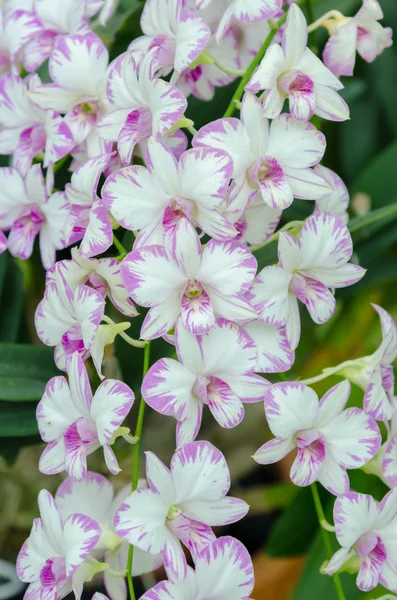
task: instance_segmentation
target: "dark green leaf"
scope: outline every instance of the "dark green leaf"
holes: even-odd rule
[[[0,343],[0,400],[13,402],[32,401],[36,401],[40,399],[44,391],[45,386],[51,377],[60,374],[54,363],[54,354],[53,349],[24,344],[12,344]]]
[[[397,219],[397,203],[392,203],[387,206],[371,211],[364,215],[355,217],[349,220],[348,227],[349,231],[353,234],[360,232],[361,235],[371,235],[391,222]]]
[[[318,521],[314,509],[311,492],[310,488],[302,488],[297,494],[288,508],[282,514],[271,532],[266,549],[266,553],[273,556],[290,556],[302,554],[307,551],[318,530]],[[321,492],[323,501],[330,501],[330,495],[325,492]]]
[[[23,286],[23,275],[17,263],[8,257],[2,290],[0,298],[0,340],[6,342],[16,342],[22,316],[24,291]]]
[[[390,204],[395,198],[396,192],[395,177],[397,161],[397,140],[391,144],[382,152],[376,156],[374,160],[365,168],[352,187],[351,194],[360,193],[366,193],[372,198],[372,207],[377,208]]]
[[[0,438],[0,455],[5,459],[9,466],[12,466],[16,459],[21,448],[26,446],[30,446],[42,443],[42,441],[39,435],[33,435],[20,438],[18,437],[11,438],[7,437]]]
[[[0,437],[9,438],[31,436],[38,435],[38,428],[36,418],[36,405],[29,402],[25,403],[1,402],[0,405]]]

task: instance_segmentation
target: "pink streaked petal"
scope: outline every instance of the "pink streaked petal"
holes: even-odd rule
[[[231,222],[226,217],[215,210],[199,207],[194,222],[204,232],[215,240],[226,241],[233,239],[238,234],[237,230]]]
[[[230,474],[223,454],[208,442],[193,442],[183,446],[183,447],[176,451],[171,460],[171,471],[177,494],[176,504],[183,502],[183,506],[190,502],[203,500],[209,502],[216,502],[227,493],[230,487]]]
[[[181,310],[180,305],[180,297],[179,293],[173,294],[161,303],[151,308],[147,314],[142,325],[140,334],[141,338],[146,340],[155,339],[164,335],[171,331],[174,327]]]
[[[123,165],[130,165],[135,148],[135,146],[139,143],[149,138],[152,133],[152,116],[149,109],[145,107],[133,111],[128,114],[124,124],[119,134],[117,145],[117,148]]]
[[[101,200],[97,197],[94,201],[89,214],[88,224],[80,245],[80,250],[83,255],[89,257],[96,256],[108,250],[113,241],[113,233],[111,224],[108,213]]]
[[[323,57],[324,63],[337,77],[346,76],[352,76],[354,69],[356,57],[357,33],[357,25],[353,19],[336,28],[336,31],[331,35],[324,48]]]
[[[312,484],[318,478],[318,474],[322,466],[325,456],[325,449],[324,445],[319,439],[307,446],[302,448],[298,448],[298,453],[291,468],[290,475],[291,479],[295,485],[302,486],[306,486]]]
[[[323,284],[313,279],[307,278],[303,278],[305,284],[301,294],[298,297],[306,306],[310,315],[314,322],[320,324],[324,323],[330,319],[335,311],[336,303],[335,298],[331,291]],[[291,283],[291,290],[295,291],[293,286],[295,274]]]
[[[329,452],[327,455],[327,452],[321,468],[318,474],[317,481],[331,493],[338,496],[347,492],[350,488],[349,478],[345,468],[340,465],[333,457]]]
[[[49,110],[46,113],[45,129],[46,135],[46,140],[43,166],[47,167],[51,164],[56,162],[68,154],[73,149],[76,144],[74,137],[69,127],[64,119],[56,112]]]
[[[273,464],[279,461],[289,454],[296,446],[296,444],[290,436],[288,439],[275,438],[267,442],[258,449],[253,456],[253,459],[259,464]]]
[[[49,542],[44,527],[43,520],[36,517],[33,521],[32,528],[29,537],[24,543],[18,555],[16,563],[16,571],[19,579],[26,583],[32,583],[37,581],[38,575],[43,567],[46,559],[45,550],[53,551],[53,549],[48,548]]]
[[[101,295],[95,290],[85,285],[81,285],[76,288],[74,295],[74,306],[76,318],[80,324],[85,347],[88,349],[92,345],[98,328],[103,316],[105,306],[105,302]]]
[[[227,297],[213,290],[209,290],[209,294],[214,311],[214,313],[217,318],[222,318],[231,321],[231,322],[242,323],[249,321],[256,318],[257,314],[247,299],[236,296]]]
[[[383,565],[386,561],[386,552],[382,543],[379,543],[367,556],[361,559],[361,563],[360,570],[357,577],[357,587],[361,590],[366,592],[372,590],[378,585],[380,576],[383,568]]]
[[[291,350],[286,337],[285,329],[282,327],[278,327],[257,321],[254,321],[245,325],[244,328],[254,341],[258,351],[258,357],[255,371],[263,373],[278,373],[288,371],[292,366],[294,362],[294,352]]]
[[[172,504],[175,496],[175,491],[170,471],[158,457],[152,452],[145,452],[146,460],[146,478],[149,488],[153,493],[161,495],[165,504]]]
[[[203,404],[195,399],[195,401],[191,403],[189,415],[182,421],[178,421],[176,429],[176,439],[177,449],[181,448],[186,444],[194,441],[197,436],[201,426],[203,409]]]
[[[91,408],[92,400],[92,395],[91,388],[86,368],[83,361],[77,352],[71,356],[67,366],[69,381],[70,392],[72,401],[77,411],[83,416],[88,416]]]
[[[40,491],[38,498],[38,502],[40,514],[46,534],[53,548],[60,553],[63,551],[62,544],[63,527],[60,513],[53,497],[46,489]]]
[[[274,435],[281,438],[286,439],[299,431],[312,428],[318,413],[318,397],[314,390],[302,384],[289,382],[272,385],[267,391],[264,402],[266,416],[271,430]]]
[[[152,114],[152,121],[153,135],[157,135],[164,136],[178,121],[183,115],[187,106],[187,102],[183,93],[174,86],[161,79],[155,79],[147,84],[146,91],[147,97]]]
[[[266,153],[273,157],[279,162],[283,169],[287,168],[300,170],[316,165],[323,157],[326,146],[326,141],[325,136],[310,123],[297,121],[290,115],[282,114],[271,122],[270,131],[269,147]]]
[[[144,488],[139,488],[125,500],[116,513],[114,521],[115,532],[130,543],[146,551],[156,554],[164,550],[166,539],[166,527],[165,522],[169,506],[162,503],[161,498],[158,494],[154,494],[150,489]]]
[[[200,583],[200,592],[203,598],[210,598],[215,589],[221,598],[227,598],[230,600],[242,600],[250,596],[254,585],[254,575],[252,561],[250,556],[243,544],[236,539],[229,537],[221,537],[205,547],[195,561],[196,573],[197,578]]]
[[[179,532],[174,521],[170,521],[166,530],[166,541],[163,553],[164,567],[169,578],[169,579],[178,581],[186,578],[187,564],[186,558],[180,542],[178,534]]]
[[[40,458],[39,465],[39,471],[45,474],[51,475],[63,472],[65,469],[66,454],[63,437],[57,440],[49,443],[44,450]]]
[[[317,428],[321,428],[326,425],[341,414],[347,404],[351,390],[351,386],[349,381],[345,380],[337,384],[327,391],[321,399],[319,403],[319,410],[315,425]]]
[[[226,118],[217,120],[201,128],[194,137],[192,143],[194,147],[199,147],[206,146],[219,149],[228,152],[233,161],[233,167],[232,178],[244,174],[255,158],[251,148],[251,142],[247,131],[241,121],[235,118]]]
[[[148,404],[155,410],[165,415],[172,416],[179,421],[184,420],[188,415],[187,407],[193,401],[192,394],[192,390],[197,376],[182,365],[173,359],[166,358],[158,361],[152,366],[143,380],[142,389],[142,394]]]
[[[200,295],[191,297],[187,291],[187,287],[181,299],[181,316],[182,322],[187,331],[194,335],[201,335],[209,332],[215,323],[215,317],[211,301],[205,289],[201,289]]]
[[[382,462],[382,472],[385,478],[389,485],[393,486],[393,487],[397,485],[397,437],[393,437],[387,441],[385,451]]]
[[[190,551],[194,561],[204,547],[205,547],[217,538],[210,527],[202,522],[189,518],[184,515],[181,515],[170,522],[169,527]]]
[[[377,503],[371,495],[354,492],[348,492],[337,498],[334,507],[334,521],[336,529],[336,535],[339,542],[343,547],[351,547],[365,533],[374,527],[378,516],[378,508]]]
[[[349,408],[343,412],[333,420],[321,428],[321,432],[333,457],[345,468],[359,468],[371,460],[375,455],[379,449],[381,442],[381,438],[378,426],[373,419],[362,410],[357,408]]]
[[[233,241],[225,242],[218,242],[210,239],[205,248],[203,254],[201,267],[196,278],[208,288],[208,286],[226,297],[234,295],[243,295],[251,287],[257,268],[257,261],[253,255],[246,246]]]
[[[126,256],[121,265],[121,274],[125,287],[134,300],[142,306],[150,307],[161,303],[168,300],[174,293],[181,293],[187,281],[177,264],[168,251],[162,246],[153,245],[146,246],[139,250],[134,250]]]
[[[66,574],[69,578],[82,563],[94,548],[99,540],[101,533],[101,529],[97,522],[87,516],[79,514],[73,514],[65,521],[63,533],[63,549],[65,553],[66,567]]]
[[[381,367],[377,365],[372,374],[364,395],[364,408],[367,413],[377,421],[387,421],[391,419],[395,411],[390,399],[382,384]]]
[[[285,232],[281,232],[278,241],[278,258],[280,267],[289,273],[297,270],[301,263],[301,249],[299,241],[291,234]]]
[[[206,147],[198,147],[187,151],[182,155],[179,164],[180,190],[180,195],[183,197],[193,201],[204,208],[213,209],[219,206],[224,199],[228,185],[233,173],[233,162],[229,154],[225,151]]]
[[[122,423],[131,409],[134,401],[134,395],[131,389],[123,382],[111,379],[106,379],[98,388],[93,398],[90,413],[91,418],[95,421],[99,442],[103,445],[109,443],[117,429]]]
[[[176,41],[174,64],[175,70],[180,73],[192,63],[200,54],[204,49],[211,35],[210,27],[200,18],[191,13],[185,12],[177,26],[175,42]]]
[[[288,289],[291,279],[291,275],[278,266],[270,266],[263,269],[256,278],[249,292],[248,297],[262,320],[271,325],[280,326],[287,324],[289,312],[288,295]]]
[[[210,382],[207,387],[207,397],[206,402],[212,414],[220,426],[228,429],[237,426],[242,420],[244,416],[244,408],[240,399],[236,396],[228,385],[217,377],[211,377]]]
[[[326,85],[316,85],[316,107],[315,114],[319,117],[333,121],[340,122],[349,119],[350,115],[350,111],[348,106],[344,99],[339,94],[336,90]]]
[[[64,433],[71,423],[81,415],[75,408],[71,398],[69,387],[64,377],[53,377],[47,384],[42,398],[37,407],[36,416],[41,437],[46,442],[51,442],[60,438]]]
[[[117,458],[113,450],[109,445],[105,444],[103,447],[103,451],[104,455],[105,463],[109,471],[112,475],[116,475],[121,472]]]

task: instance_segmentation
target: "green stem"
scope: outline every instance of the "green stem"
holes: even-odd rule
[[[285,13],[274,26],[273,26],[264,43],[252,61],[241,80],[223,117],[231,117],[236,109],[236,102],[240,101],[243,95],[246,84],[247,84],[256,68],[259,64],[264,56],[272,41],[277,32],[285,21],[287,17],[287,13]]]
[[[138,442],[133,447],[133,460],[132,475],[131,492],[134,492],[138,488],[139,466],[139,458],[140,442],[142,434],[145,408],[145,401],[141,395],[136,427],[135,430],[134,437],[138,438]],[[132,568],[133,562],[134,546],[130,544],[129,548],[127,564],[127,579],[130,598],[132,600],[136,600],[132,577]],[[144,350],[143,377],[144,378],[149,369],[150,363],[150,342],[148,342]]]
[[[328,560],[332,557],[333,553],[332,547],[328,531],[321,526],[321,523],[325,521],[326,522],[324,511],[322,506],[316,483],[310,485],[312,491],[313,499],[319,523]],[[332,577],[334,581],[335,587],[337,594],[338,600],[346,600],[341,583],[339,575],[336,572]]]
[[[125,256],[127,253],[127,252],[123,245],[118,239],[114,233],[113,234],[113,244],[119,252],[120,254]]]

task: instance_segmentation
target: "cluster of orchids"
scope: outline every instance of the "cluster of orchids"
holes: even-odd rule
[[[244,403],[264,402],[264,420],[273,435],[252,457],[258,464],[272,464],[295,452],[290,478],[296,486],[322,485],[335,496],[334,527],[341,548],[323,568],[336,579],[343,569],[357,573],[357,586],[369,591],[379,583],[397,593],[397,417],[392,364],[397,355],[397,327],[390,314],[377,305],[383,340],[373,355],[349,360],[305,382],[287,381],[300,341],[300,311],[304,305],[315,324],[327,323],[335,311],[335,289],[353,285],[366,274],[363,268],[351,261],[353,250],[348,226],[348,191],[339,176],[321,164],[327,139],[318,128],[322,120],[343,121],[350,117],[339,77],[352,75],[357,53],[369,63],[392,43],[392,31],[378,23],[383,15],[377,0],[366,0],[353,18],[333,10],[309,25],[298,3],[275,0],[146,0],[141,17],[142,36],[132,41],[127,51],[109,63],[109,52],[97,33],[116,8],[113,0],[5,0],[0,37],[0,153],[12,156],[11,167],[0,168],[0,247],[21,260],[30,258],[37,235],[46,279],[45,294],[36,311],[35,324],[40,341],[54,349],[54,362],[65,375],[51,378],[37,407],[37,423],[45,447],[38,467],[43,474],[67,474],[54,496],[42,489],[38,499],[40,513],[17,559],[17,574],[28,585],[25,600],[60,600],[71,592],[80,600],[84,583],[101,576],[110,600],[135,599],[132,577],[163,567],[168,578],[144,593],[144,600],[248,600],[254,586],[252,558],[239,540],[227,536],[217,538],[212,528],[237,522],[250,509],[244,501],[227,495],[232,481],[224,455],[208,441],[196,441],[205,408],[223,429],[236,427],[244,418]],[[118,335],[144,352],[144,370],[135,436],[123,424],[134,403],[134,392],[122,381],[105,378],[104,353]],[[176,421],[176,450],[168,467],[150,450],[145,453],[146,480],[138,480],[138,461],[145,405]],[[185,114],[190,96],[210,101],[216,89],[242,78],[224,116],[196,130]],[[133,446],[133,484],[116,493],[109,479],[88,469],[87,456],[102,448],[106,469],[115,476],[121,470],[112,445],[121,436]],[[347,469],[356,469],[369,465],[392,489],[379,504],[370,496],[351,491]],[[278,223],[295,198],[313,202],[311,215],[303,221]],[[278,262],[259,271],[255,252],[272,241],[278,242]],[[330,34],[321,58],[308,47],[308,34],[321,26]],[[344,378],[320,399],[309,385],[334,374]],[[162,337],[169,345],[169,356],[150,364],[150,345]],[[145,314],[138,341],[124,333],[142,306]],[[55,173],[68,160],[71,177],[64,190],[54,189]],[[349,407],[350,381],[364,390],[363,408]],[[88,372],[96,372],[102,383],[93,391],[84,361],[91,360]],[[132,248],[124,249],[119,232],[131,231]],[[70,259],[56,261],[56,251],[71,247]],[[270,384],[265,374],[280,374],[280,383]],[[121,317],[116,321],[104,313],[109,307]],[[96,592],[94,600],[107,598]]]

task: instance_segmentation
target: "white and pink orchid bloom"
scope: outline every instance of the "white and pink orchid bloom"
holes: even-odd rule
[[[29,93],[31,99],[39,106],[44,109],[50,109],[65,114],[64,120],[72,132],[76,144],[81,144],[96,127],[97,122],[103,113],[106,102],[106,96],[105,92],[109,58],[108,51],[101,40],[92,31],[64,36],[60,36],[56,39],[49,62],[49,70],[53,83],[40,85]]]
[[[98,22],[100,26],[105,26],[107,22],[116,10],[118,4],[118,0],[86,0],[85,11],[85,16],[89,18],[96,16]]]
[[[272,464],[282,459],[293,450],[297,448],[297,455],[291,468],[290,477],[294,484],[300,486],[307,486],[318,480],[331,494],[339,495],[349,491],[349,479],[346,469],[354,469],[362,467],[376,455],[381,443],[381,436],[376,422],[360,408],[349,408],[344,410],[350,394],[350,384],[346,380],[332,387],[323,397],[320,402],[316,393],[310,387],[294,382],[278,383],[268,389],[264,401],[266,418],[270,429],[275,437],[258,449],[253,458],[258,464]]]
[[[24,179],[16,169],[6,167],[0,168],[0,229],[10,230],[7,244],[9,252],[14,256],[23,259],[28,259],[32,255],[34,241],[37,235],[40,234],[40,251],[42,263],[45,269],[49,269],[55,262],[56,256],[56,250],[62,249],[66,246],[64,238],[64,228],[68,214],[69,206],[62,192],[58,192],[48,195],[40,164],[35,164],[30,167]]]
[[[392,45],[392,37],[393,33],[390,27],[383,27],[379,22],[383,17],[383,12],[378,0],[363,0],[362,6],[354,17],[349,18],[342,15],[338,18],[329,19],[322,24],[330,32],[330,37],[324,49],[323,58],[325,65],[337,76],[353,76],[356,58],[356,52],[368,63],[373,62],[384,50]]]
[[[66,471],[71,478],[78,481],[84,479],[87,469],[87,456],[102,447],[106,464],[111,473],[117,474],[120,470],[117,459],[110,446],[122,432],[118,431],[134,402],[134,394],[127,385],[120,381],[108,379],[101,383],[94,395],[92,394],[87,372],[84,363],[77,352],[72,355],[67,365],[69,383],[63,376],[54,377],[48,382],[43,396],[37,407],[37,419],[41,438],[48,444],[42,454],[39,464],[40,471],[46,474],[54,474]]]
[[[80,0],[34,0],[33,8],[41,23],[41,29],[39,33],[32,38],[24,47],[22,57],[24,65],[27,71],[32,72],[37,70],[41,65],[45,61],[50,57],[55,44],[60,37],[66,37],[71,34],[89,32],[85,14],[87,3]]]
[[[5,10],[0,7],[0,76],[10,70],[18,75],[19,73],[19,54],[23,47],[35,34],[41,30],[41,22],[32,11],[26,10],[20,7],[15,10],[7,10],[7,5]]]
[[[336,531],[336,536],[341,547],[333,556],[324,569],[326,573],[331,574],[335,573],[347,563],[358,571],[356,583],[359,589],[366,592],[372,590],[380,583],[390,589],[396,588],[397,579],[397,557],[395,549],[395,542],[397,531],[397,490],[393,489],[387,494],[379,504],[372,496],[352,491],[342,495],[336,499],[334,507],[334,520]]]
[[[183,0],[146,0],[142,14],[140,24],[144,36],[138,38],[130,44],[129,49],[142,56],[153,47],[158,48],[156,60],[156,67],[163,76],[174,70],[170,83],[175,83],[181,73],[195,61],[204,50],[211,35],[211,31],[205,21],[195,14],[185,9]]]
[[[312,169],[323,157],[326,146],[325,136],[311,124],[298,121],[289,115],[281,115],[273,120],[270,125],[262,110],[260,102],[252,93],[246,93],[243,100],[240,120],[236,118],[222,118],[203,127],[193,138],[193,147],[209,147],[228,152],[233,159],[235,186],[248,201],[260,194],[264,202],[273,209],[281,210],[291,205],[294,198],[316,200],[329,193],[332,189],[324,178]]]
[[[70,210],[65,229],[65,235],[68,245],[81,241],[79,249],[82,254],[87,257],[95,256],[104,252],[113,244],[113,234],[111,222],[105,206],[97,194],[98,185],[101,174],[107,166],[112,158],[112,154],[104,154],[89,160],[76,169],[71,177],[71,181],[65,187],[65,193],[70,205]]]
[[[285,100],[288,99],[290,111],[294,118],[307,121],[315,114],[322,118],[335,121],[343,121],[349,118],[349,108],[338,92],[345,86],[338,79],[307,46],[307,24],[302,11],[296,4],[292,4],[289,10],[286,24],[283,32],[282,45],[274,43],[268,49],[258,69],[247,84],[246,89],[255,93],[265,89],[263,104],[264,114],[271,119],[277,117],[282,111]]]
[[[105,139],[117,143],[117,148],[123,165],[130,164],[137,143],[147,140],[150,136],[163,137],[175,126],[186,110],[187,102],[183,93],[174,86],[161,79],[152,79],[153,63],[158,51],[155,47],[143,58],[138,67],[132,55],[128,53],[123,54],[112,64],[107,83],[108,113],[99,121],[99,134]]]
[[[65,522],[70,515],[77,512],[88,516],[96,521],[101,529],[101,536],[95,548],[95,556],[97,560],[102,560],[110,566],[103,573],[105,587],[112,600],[127,600],[127,589],[125,579],[115,574],[115,572],[123,572],[127,566],[129,544],[114,532],[113,521],[116,511],[122,503],[130,494],[130,485],[125,486],[115,495],[112,483],[102,475],[88,471],[83,480],[78,482],[69,477],[61,483],[56,492],[55,499],[63,521]],[[136,576],[153,571],[162,565],[162,556],[151,554],[135,547],[133,565],[133,575]],[[145,487],[145,480],[138,482],[139,487]]]
[[[382,342],[372,355],[356,359],[355,364],[342,369],[339,373],[363,389],[364,393],[364,409],[377,420],[383,421],[390,420],[394,413],[396,408],[394,400],[394,372],[393,363],[397,357],[397,326],[392,316],[380,306],[372,304],[379,316],[382,330]]]
[[[344,223],[336,216],[330,213],[316,211],[313,215],[306,220],[297,238],[289,233],[280,232],[278,248],[279,265],[266,267],[259,273],[247,297],[258,313],[260,319],[267,323],[279,326],[286,326],[287,337],[293,350],[297,347],[300,337],[300,320],[298,299],[304,304],[315,323],[322,324],[329,320],[335,310],[336,302],[331,289],[349,286],[360,280],[365,274],[365,269],[348,262],[352,255],[353,248],[350,234]]]
[[[234,538],[226,536],[213,541],[200,552],[195,559],[195,570],[188,566],[185,580],[175,581],[163,581],[158,583],[141,597],[141,600],[200,600],[204,598],[211,600],[247,600],[253,588],[254,582],[254,572],[251,558],[247,550],[241,542]]]
[[[209,333],[201,336],[195,336],[187,332],[180,321],[176,324],[175,337],[176,350],[179,361],[169,358],[160,359],[151,367],[142,384],[142,394],[147,404],[160,413],[175,418],[177,422],[176,440],[178,449],[197,437],[201,424],[203,408],[206,404],[220,427],[231,428],[237,426],[244,418],[244,403],[262,401],[269,382],[254,372],[258,359],[258,353],[254,342],[242,328],[228,321],[218,320]]]
[[[244,24],[258,22],[262,23],[276,16],[280,11],[282,7],[282,0],[256,0],[248,2],[245,0],[230,0],[227,5],[219,24],[216,35],[218,41],[222,38],[232,25],[236,22]],[[196,7],[199,9],[204,9],[213,4],[220,3],[224,0],[196,0]]]
[[[335,172],[328,168],[319,164],[314,167],[315,173],[321,176],[329,185],[333,191],[319,199],[316,199],[316,210],[322,212],[327,212],[337,215],[345,224],[349,221],[349,216],[347,211],[350,199],[348,189],[343,181]]]
[[[102,197],[106,206],[120,225],[127,229],[140,231],[147,244],[151,236],[169,226],[177,213],[183,213],[207,234],[216,239],[230,239],[236,235],[236,230],[217,210],[223,202],[233,169],[232,159],[224,150],[205,148],[195,148],[188,150],[182,154],[178,163],[169,149],[160,141],[151,136],[146,151],[146,160],[147,168],[137,165],[130,166],[115,172],[108,177],[102,189]]]
[[[387,440],[383,445],[378,455],[377,466],[380,464],[380,471],[379,475],[387,484],[391,488],[397,487],[397,423],[396,402],[396,396],[391,397],[392,405],[394,412],[393,416],[391,417]]]
[[[182,448],[176,451],[171,460],[170,470],[151,452],[146,452],[146,472],[149,488],[139,488],[129,496],[117,511],[114,523],[116,533],[135,546],[153,554],[163,553],[165,567],[170,577],[184,579],[187,575],[187,565],[181,542],[189,549],[194,559],[204,547],[216,539],[211,527],[217,525],[224,525],[238,521],[248,512],[248,505],[242,500],[226,496],[230,486],[230,475],[224,455],[207,441],[187,443]]]
[[[141,339],[153,339],[164,335],[173,328],[180,314],[184,328],[194,335],[201,335],[209,332],[218,317],[233,321],[242,322],[255,318],[256,314],[247,300],[243,297],[251,286],[256,273],[257,261],[247,247],[234,241],[224,242],[209,240],[203,251],[198,236],[186,219],[181,219],[175,233],[175,247],[173,251],[159,245],[148,245],[133,251],[126,256],[121,265],[121,273],[125,288],[137,304],[150,308],[141,328]]]
[[[0,150],[2,154],[13,155],[13,165],[25,176],[35,156],[44,152],[43,166],[46,167],[56,162],[68,154],[75,144],[71,131],[60,115],[52,110],[43,110],[31,101],[28,94],[42,83],[37,75],[30,76],[23,80],[12,73],[6,73],[0,80]]]
[[[18,557],[16,566],[18,578],[29,584],[24,596],[25,600],[32,600],[36,598],[52,598],[56,600],[61,600],[74,590],[77,598],[84,582],[90,580],[95,572],[85,560],[93,550],[100,538],[101,530],[97,522],[91,518],[79,513],[73,513],[63,522],[55,502],[49,491],[43,490],[39,493],[38,500],[41,517],[34,519],[30,535],[23,545]]]
[[[216,87],[222,87],[227,85],[235,79],[235,76],[227,73],[216,65],[220,65],[231,72],[240,70],[239,50],[240,51],[236,32],[230,29],[219,43],[216,40],[215,35],[211,36],[205,51],[205,59],[193,68],[189,67],[183,71],[178,80],[177,85],[183,92],[187,98],[191,93],[196,97],[202,100],[211,100],[214,96]]]
[[[49,346],[55,346],[54,359],[59,369],[66,370],[66,363],[77,350],[84,361],[88,358],[104,313],[105,301],[101,293],[87,285],[79,285],[72,291],[64,276],[60,263],[56,263],[47,283],[43,300],[38,305],[35,316],[35,324],[38,336],[43,343]]]
[[[279,223],[283,211],[272,208],[263,202],[261,195],[254,196],[251,200],[247,197],[246,188],[240,186],[234,181],[231,185],[228,190],[226,199],[222,206],[222,213],[227,220],[237,229],[238,233],[233,240],[246,243],[252,245],[259,245],[266,241],[275,231]]]
[[[103,258],[97,259],[84,257],[78,248],[76,247],[71,250],[72,260],[64,260],[57,263],[57,269],[60,269],[65,280],[73,293],[79,285],[86,285],[94,289],[100,293],[103,298],[109,298],[119,312],[130,317],[135,317],[138,313],[123,284],[120,271],[120,262],[110,258]],[[47,284],[52,280],[56,283],[56,271],[54,269],[47,273]]]

